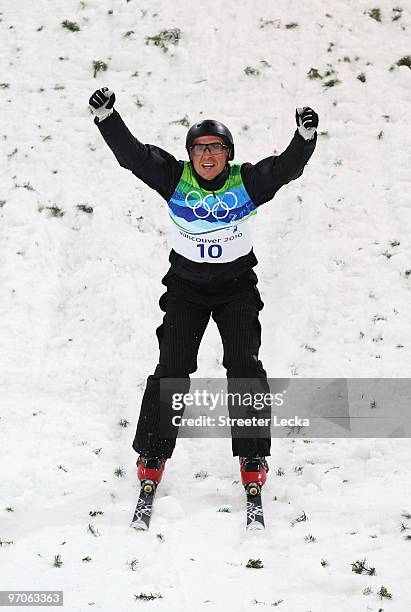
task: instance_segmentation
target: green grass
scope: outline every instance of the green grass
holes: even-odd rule
[[[247,563],[246,566],[247,568],[260,569],[264,567],[264,566],[261,560],[259,559],[252,559],[250,558]]]
[[[374,8],[370,10],[368,14],[371,18],[379,22],[381,22],[381,10],[378,8]]]
[[[396,63],[397,66],[405,66],[411,69],[411,56],[403,56],[403,57],[399,59]]]
[[[75,22],[70,21],[68,20],[64,20],[61,24],[63,28],[67,29],[72,32],[76,32],[80,31],[80,29],[79,25]]]
[[[93,77],[96,78],[98,73],[107,71],[108,67],[107,63],[103,61],[99,60],[95,61],[93,61]]]
[[[153,36],[149,36],[145,38],[145,45],[152,45],[161,48],[163,52],[167,52],[170,45],[174,46],[178,45],[181,38],[181,29],[177,28],[167,30],[163,30],[158,34]]]

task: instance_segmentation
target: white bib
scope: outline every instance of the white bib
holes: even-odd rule
[[[252,225],[253,216],[244,222],[237,225],[202,234],[190,234],[172,223],[170,239],[171,247],[178,253],[190,260],[200,263],[223,263],[232,261],[249,253],[252,248]]]

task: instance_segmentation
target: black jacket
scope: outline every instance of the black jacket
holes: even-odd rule
[[[183,173],[183,162],[175,159],[170,153],[154,145],[142,144],[131,133],[115,108],[112,114],[101,122],[95,119],[96,125],[121,166],[129,170],[138,178],[161,195],[168,203]],[[244,186],[255,205],[259,206],[272,199],[280,188],[301,175],[316,146],[316,136],[310,141],[304,140],[296,131],[290,143],[282,154],[268,157],[255,164],[244,163],[240,166]],[[172,250],[170,254],[171,271],[189,281],[197,283],[220,283],[239,276],[250,271],[258,262],[253,251],[229,263],[201,263],[193,262]],[[196,175],[201,188],[211,191],[222,188],[229,174],[229,167],[227,166],[213,181],[207,181]]]

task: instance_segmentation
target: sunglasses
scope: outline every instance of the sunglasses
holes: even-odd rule
[[[190,147],[189,150],[193,155],[198,156],[203,154],[207,149],[212,154],[216,155],[220,154],[230,148],[226,145],[219,142],[213,142],[215,143],[199,144],[195,144]]]

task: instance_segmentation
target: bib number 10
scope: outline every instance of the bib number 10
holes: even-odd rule
[[[209,258],[216,259],[222,256],[222,246],[218,244],[212,244],[207,247],[203,244],[198,244],[197,246],[200,250],[200,257],[203,258],[205,257],[206,253]]]

